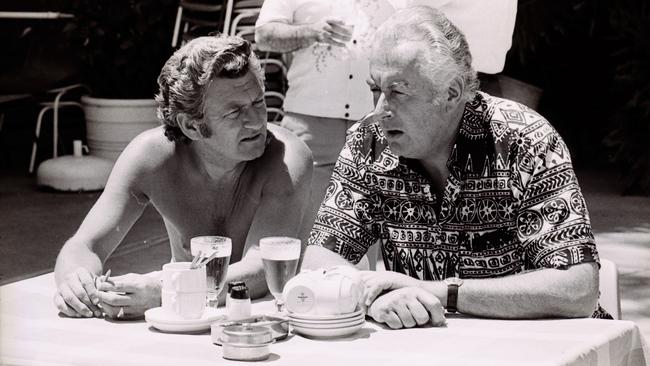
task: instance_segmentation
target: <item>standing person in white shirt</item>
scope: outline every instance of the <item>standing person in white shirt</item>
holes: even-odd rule
[[[279,0],[265,0],[256,25],[256,43],[260,49],[278,52],[293,52],[293,60],[288,73],[289,88],[284,102],[285,116],[281,124],[295,133],[308,145],[313,154],[314,168],[311,192],[314,216],[324,196],[338,155],[345,141],[346,131],[351,125],[373,109],[373,98],[366,82],[369,78],[368,50],[371,39],[375,31],[396,9],[417,5],[425,5],[439,8],[466,33],[472,53],[475,57],[474,66],[477,71],[488,74],[495,74],[503,69],[506,54],[510,46],[516,11],[516,0],[486,1],[482,0]],[[353,32],[344,26],[354,24]],[[494,95],[500,94],[492,88],[488,88]]]

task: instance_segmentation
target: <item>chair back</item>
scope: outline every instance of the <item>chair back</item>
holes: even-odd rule
[[[172,38],[172,47],[182,46],[185,43],[200,36],[204,36],[219,32],[223,29],[224,18],[225,14],[224,9],[224,0],[180,0]]]
[[[618,272],[616,264],[609,260],[601,258],[600,261],[601,267],[599,271],[600,305],[616,319],[621,319],[620,295],[619,291]]]

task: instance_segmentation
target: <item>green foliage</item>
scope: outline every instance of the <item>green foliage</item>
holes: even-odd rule
[[[91,87],[93,96],[97,97],[130,99],[137,98],[152,98],[156,90],[156,80],[162,66],[172,52],[171,45],[174,17],[177,4],[176,0],[75,0],[72,11],[75,16],[67,25],[64,31],[71,43],[70,48],[77,51],[83,81]]]

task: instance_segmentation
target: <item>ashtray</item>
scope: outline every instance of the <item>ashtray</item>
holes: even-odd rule
[[[223,336],[224,327],[239,326],[260,327],[265,328],[270,330],[272,339],[275,341],[284,339],[287,337],[289,330],[289,318],[277,317],[266,315],[254,315],[249,318],[233,321],[225,319],[220,320],[211,324],[211,336],[213,344],[222,345],[221,339]]]

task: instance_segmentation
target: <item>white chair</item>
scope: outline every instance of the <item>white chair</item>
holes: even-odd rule
[[[609,260],[601,258],[600,262],[601,266],[599,273],[600,300],[600,305],[615,319],[621,319],[620,294],[619,290],[618,273],[616,264]]]
[[[224,5],[222,0],[212,2],[203,2],[195,0],[180,0],[177,12],[171,44],[174,48],[178,45],[182,45],[191,40],[199,36],[207,35],[218,32],[222,28],[223,18],[223,9]]]
[[[46,113],[51,110],[53,111],[53,117],[52,121],[53,125],[53,158],[58,157],[58,142],[59,138],[58,134],[59,116],[59,109],[66,107],[76,107],[83,111],[83,108],[81,103],[75,100],[64,101],[63,99],[67,93],[77,89],[84,89],[89,92],[89,87],[82,84],[75,84],[67,86],[49,90],[45,93],[50,97],[54,97],[52,101],[45,101],[40,103],[41,109],[38,115],[35,132],[35,136],[33,141],[29,167],[29,174],[33,173],[35,168],[38,141],[43,120]]]

